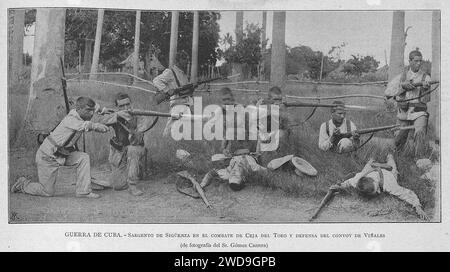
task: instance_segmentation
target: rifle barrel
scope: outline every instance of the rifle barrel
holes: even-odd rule
[[[172,114],[170,113],[164,113],[155,111],[145,110],[133,110],[129,112],[131,115],[146,116],[151,116],[168,117],[172,117]]]
[[[335,191],[329,189],[326,195],[322,200],[319,206],[315,212],[310,218],[309,221],[311,221],[316,218],[325,205],[329,202],[334,195]]]
[[[375,132],[386,130],[392,129],[400,126],[398,125],[389,125],[391,126],[386,126],[370,128],[358,130],[356,132],[359,134],[365,134]]]
[[[318,103],[300,102],[283,102],[286,107],[322,107],[333,108],[337,106],[336,104],[326,104]],[[370,108],[365,106],[351,105],[342,105],[344,106],[339,106],[348,109],[354,109],[359,110],[370,109]]]

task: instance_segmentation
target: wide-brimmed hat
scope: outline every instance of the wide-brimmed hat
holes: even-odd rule
[[[298,172],[311,176],[316,176],[318,172],[310,163],[303,159],[299,157],[295,157],[295,155],[291,160],[296,169],[295,173],[296,172],[298,175]]]
[[[267,166],[267,168],[271,170],[275,170],[279,168],[286,163],[290,161],[295,156],[293,155],[287,155],[285,156],[280,158],[274,159],[269,162]]]

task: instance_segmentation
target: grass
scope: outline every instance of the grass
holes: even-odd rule
[[[271,172],[267,175],[253,174],[248,176],[248,186],[260,186],[282,190],[285,194],[293,197],[322,198],[332,184],[343,180],[361,169],[370,157],[383,162],[389,149],[385,147],[370,143],[351,155],[343,155],[320,151],[317,145],[320,124],[330,118],[330,113],[328,109],[319,108],[311,119],[306,123],[293,128],[292,134],[289,139],[290,153],[305,159],[313,165],[319,172],[318,177],[297,176],[291,170]],[[145,141],[148,152],[149,163],[148,167],[152,173],[162,176],[172,175],[183,168],[175,157],[175,149],[184,149],[191,153],[194,159],[194,166],[190,169],[196,176],[201,177],[214,166],[210,159],[212,154],[220,152],[220,141],[182,141],[176,142],[172,139],[162,137],[162,132],[167,119],[162,118],[154,128],[145,135]],[[81,83],[74,84],[68,87],[72,95],[89,95],[104,105],[112,105],[113,98],[117,92],[126,91],[131,95],[135,108],[156,110],[165,112],[169,111],[166,104],[155,106],[151,100],[151,95],[142,91],[111,86]],[[418,196],[425,209],[433,209],[435,204],[435,198],[439,189],[436,185],[419,179],[421,174],[412,159],[407,157],[399,157],[397,162],[400,173],[399,184],[414,191]],[[373,112],[350,111],[347,116],[355,123],[358,128],[363,128],[395,124],[395,113],[387,112],[377,113]],[[95,133],[88,133],[86,147],[91,157],[92,164],[98,166],[107,162],[109,147],[108,141],[112,134],[107,135]],[[362,202],[375,209],[394,209],[405,210],[405,204],[389,196],[369,200],[351,193],[343,194],[344,198]],[[302,121],[311,109],[307,108],[299,109],[289,109],[294,123],[298,123]],[[236,100],[241,103],[247,104],[258,97],[253,94],[236,94]],[[220,103],[217,97],[211,94],[203,94],[203,105]],[[297,85],[297,89],[289,85],[287,93],[299,95]],[[377,136],[389,138],[394,137],[391,132],[377,133]],[[378,87],[374,87],[373,93],[379,93]],[[362,140],[366,139],[363,135]]]

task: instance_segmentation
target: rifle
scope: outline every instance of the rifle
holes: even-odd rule
[[[64,66],[63,61],[61,56],[60,58],[60,62],[62,73],[61,81],[62,85],[63,94],[65,105],[66,110],[66,114],[68,114],[70,111],[70,106],[67,93],[67,85],[65,75]],[[38,144],[41,145],[45,139],[46,137],[50,135],[50,133],[39,133],[37,139]],[[59,123],[51,130],[52,132],[59,124]],[[83,141],[84,139],[84,133],[83,135]]]
[[[186,171],[182,171],[177,173],[178,175],[187,179],[190,180],[193,185],[193,186],[200,196],[204,202],[208,209],[213,209],[212,205],[211,205],[206,197],[204,192],[201,186],[200,185],[190,173]]]
[[[63,62],[62,57],[60,57],[60,61],[62,72],[62,77],[61,79],[63,92],[65,104],[66,110],[66,114],[68,114],[70,110],[69,102],[67,94],[67,85],[65,75],[64,66]]]
[[[208,79],[199,81],[195,83],[190,83],[182,86],[178,88],[174,89],[172,94],[164,93],[160,92],[155,95],[155,99],[157,104],[159,104],[163,102],[168,100],[170,96],[177,95],[181,98],[191,96],[193,95],[194,89],[203,84],[204,84],[218,80],[222,79],[226,79],[226,77],[216,77]]]
[[[410,83],[415,87],[423,87],[424,83],[423,82],[420,82],[416,83]],[[431,80],[433,81],[429,81],[429,85],[438,84],[439,82],[439,80]],[[413,91],[411,90],[404,90],[402,87],[402,91],[401,94],[408,91]]]
[[[369,108],[364,106],[350,105],[342,105],[332,104],[312,103],[301,102],[295,101],[297,102],[281,102],[287,107],[322,107],[333,108],[339,106],[337,107],[342,107],[348,109],[365,109]]]
[[[199,115],[183,115],[182,113],[178,114],[166,113],[148,110],[130,110],[128,111],[131,115],[136,116],[150,116],[167,117],[174,118],[172,119],[188,118],[197,119],[195,118],[202,119],[203,121],[203,116]]]
[[[365,134],[372,133],[380,131],[388,130],[393,129],[400,127],[400,125],[396,124],[397,125],[384,126],[357,130],[353,132],[356,133],[360,135]],[[333,135],[334,139],[332,142],[333,146],[337,146],[337,145],[341,139],[345,138],[349,138],[352,137],[352,132],[348,132],[346,133],[338,133]]]
[[[315,219],[323,208],[333,197],[337,191],[338,190],[333,190],[330,188],[325,196],[322,200],[319,206],[315,212],[310,218],[309,221],[311,221]]]

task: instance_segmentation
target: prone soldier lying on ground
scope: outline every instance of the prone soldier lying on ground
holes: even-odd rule
[[[392,154],[387,154],[387,167],[377,167],[377,163],[374,163],[374,159],[370,159],[362,170],[353,177],[339,184],[330,187],[330,191],[337,191],[352,187],[356,189],[358,193],[368,196],[376,196],[384,192],[391,194],[412,205],[415,211],[422,220],[430,220],[423,210],[416,194],[412,191],[399,185],[397,181],[398,177],[398,173],[396,164]],[[390,170],[385,168],[390,168]]]
[[[238,149],[238,145],[244,143],[244,141],[230,140],[224,138],[221,145],[223,156],[222,160],[227,166],[226,168],[218,170],[219,169],[214,169],[208,172],[203,179],[200,185],[203,187],[207,186],[213,177],[218,176],[222,179],[228,180],[230,188],[234,191],[240,190],[244,187],[245,179],[245,175],[248,173],[262,171],[263,173],[267,169],[259,165],[254,157],[254,154],[250,154],[249,149]],[[231,106],[236,106],[234,96],[229,88],[225,87],[220,90],[222,101],[221,109],[223,116],[227,115],[227,109]],[[231,124],[227,124],[226,118],[224,118],[225,132],[226,134],[226,129],[231,129],[235,132],[239,126],[243,126],[246,124],[235,123]]]
[[[82,133],[86,131],[94,131],[104,133],[109,131],[108,127],[100,123],[95,123],[90,121],[95,113],[99,111],[98,105],[91,99],[87,97],[79,97],[76,102],[75,106],[59,124],[42,143],[36,153],[36,161],[38,173],[38,182],[33,182],[23,177],[18,179],[11,189],[13,193],[18,192],[40,196],[53,196],[55,192],[55,183],[57,178],[58,168],[61,166],[76,166],[76,197],[97,198],[101,196],[92,192],[91,184],[90,159],[88,154],[80,151],[76,150],[75,146]]]

